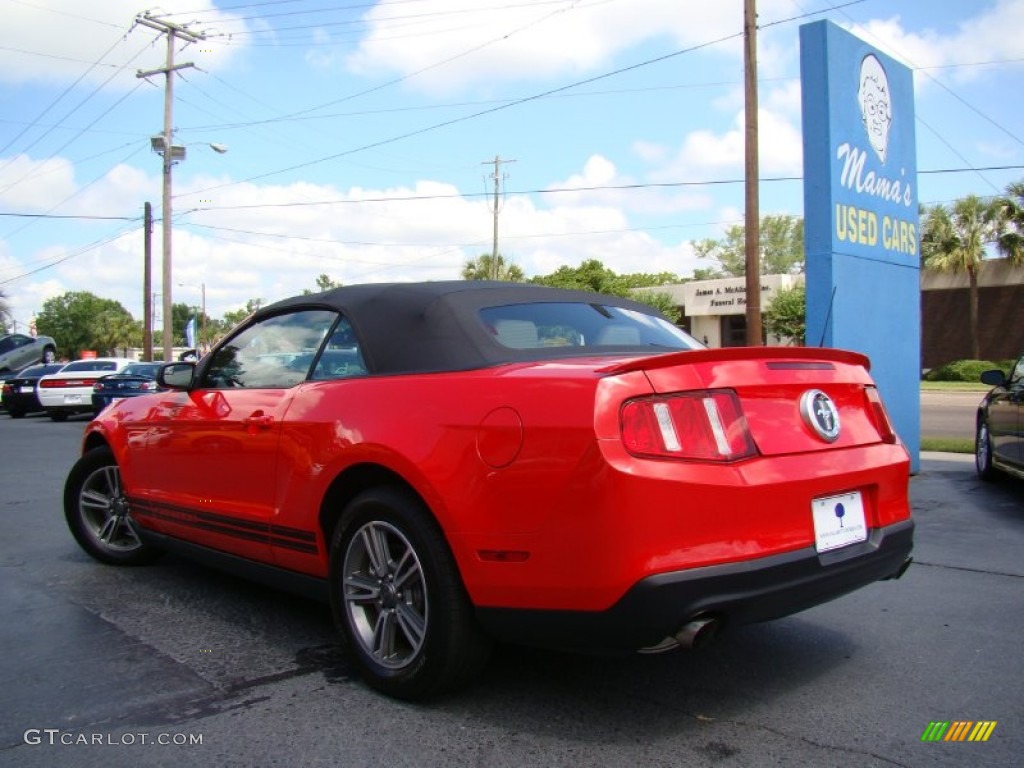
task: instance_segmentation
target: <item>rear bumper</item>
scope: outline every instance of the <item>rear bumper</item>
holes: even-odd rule
[[[673,635],[696,616],[714,616],[726,626],[778,618],[818,605],[874,582],[900,575],[911,555],[914,524],[910,519],[872,531],[866,542],[822,555],[810,548],[747,561],[658,574],[639,581],[616,603],[604,611],[540,610],[497,608],[477,608],[478,619],[487,631],[500,640],[527,645],[604,652],[634,651],[655,646]]]
[[[45,410],[47,414],[55,414],[74,415],[86,413],[94,413],[92,402],[76,405],[61,405],[53,406],[43,405],[40,410]]]
[[[35,395],[31,395],[16,393],[4,397],[2,401],[2,407],[10,411],[16,411],[26,413],[42,411],[43,409]]]
[[[62,390],[46,390],[41,389],[36,393],[41,408],[50,413],[74,414],[92,412],[93,408],[91,391],[87,394],[78,394],[77,402],[67,402],[66,395],[70,394]]]

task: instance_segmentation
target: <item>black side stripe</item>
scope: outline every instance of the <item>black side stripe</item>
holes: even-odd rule
[[[203,510],[196,510],[168,504],[132,498],[128,500],[133,514],[143,518],[148,517],[157,520],[179,524],[201,530],[249,541],[268,543],[272,546],[310,554],[317,554],[316,536],[314,532],[288,527],[243,520]]]

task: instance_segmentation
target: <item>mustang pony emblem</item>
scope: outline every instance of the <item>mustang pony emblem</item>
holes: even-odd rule
[[[832,399],[825,393],[816,389],[805,392],[801,398],[800,405],[801,414],[806,424],[820,437],[827,442],[834,442],[839,436],[841,429],[838,411]]]

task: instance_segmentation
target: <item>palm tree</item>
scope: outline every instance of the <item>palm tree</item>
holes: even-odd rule
[[[108,354],[117,355],[119,351],[126,353],[127,348],[138,345],[141,341],[141,323],[132,319],[130,315],[117,312],[107,311],[97,316],[92,326],[93,342]]]
[[[996,218],[997,228],[997,238],[996,243],[998,251],[1016,265],[1024,264],[1024,181],[1010,184],[1007,188],[1004,196],[997,197],[993,204],[993,212]]]
[[[522,270],[518,265],[507,263],[504,257],[498,253],[496,259],[488,253],[467,262],[462,271],[462,279],[467,280],[484,280],[493,279],[520,282],[525,281],[525,276]]]
[[[966,272],[968,277],[969,295],[969,328],[973,359],[980,359],[979,317],[978,308],[978,274],[984,263],[987,245],[997,241],[999,227],[994,201],[986,201],[974,194],[955,201],[951,208],[938,204],[925,210],[925,217],[921,231],[921,254],[925,266],[942,272]]]

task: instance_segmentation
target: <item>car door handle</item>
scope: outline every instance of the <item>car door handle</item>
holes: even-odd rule
[[[274,417],[269,415],[265,415],[262,411],[256,411],[248,417],[242,419],[242,423],[248,430],[253,431],[259,429],[268,429],[273,425]]]

